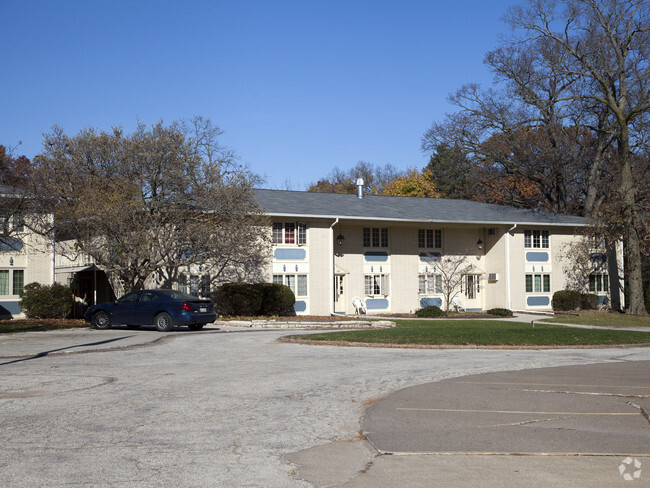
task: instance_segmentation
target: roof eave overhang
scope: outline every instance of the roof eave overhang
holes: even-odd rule
[[[276,217],[303,219],[339,219],[365,221],[388,221],[408,223],[437,223],[458,224],[491,225],[523,225],[538,226],[542,225],[566,227],[586,227],[589,223],[546,222],[532,221],[516,221],[512,220],[494,221],[484,220],[480,221],[474,220],[459,220],[437,219],[418,219],[388,218],[361,216],[327,215],[310,214],[265,212],[267,216]]]

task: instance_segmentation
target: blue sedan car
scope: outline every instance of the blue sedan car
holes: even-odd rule
[[[161,332],[170,331],[175,326],[187,325],[191,330],[199,330],[207,323],[213,323],[216,319],[213,302],[208,299],[200,299],[188,294],[173,290],[156,289],[158,290],[138,290],[127,294],[115,301],[91,306],[84,315],[85,321],[91,323],[95,329],[106,329],[114,325],[126,325],[131,328],[136,328],[142,325],[155,325],[156,329]]]

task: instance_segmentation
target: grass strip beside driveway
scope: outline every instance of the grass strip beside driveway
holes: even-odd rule
[[[601,329],[580,329],[536,322],[534,327],[529,323],[521,323],[501,321],[469,320],[442,320],[420,321],[398,320],[396,328],[389,329],[335,332],[295,336],[296,340],[333,341],[388,344],[445,345],[514,346],[585,346],[641,344],[650,343],[650,334],[645,332],[624,331]]]
[[[540,320],[543,322],[547,322],[596,326],[609,327],[650,327],[650,316],[642,316],[617,313],[595,312],[582,312],[572,315],[557,314],[553,317]]]

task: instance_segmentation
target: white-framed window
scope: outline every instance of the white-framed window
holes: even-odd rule
[[[176,290],[185,293],[195,296],[209,297],[211,290],[211,284],[210,275],[205,274],[201,275],[194,274],[180,273],[176,283]]]
[[[608,274],[604,273],[591,273],[589,277],[589,293],[609,293],[609,278]]]
[[[18,296],[24,287],[24,270],[16,269],[0,269],[0,296]]]
[[[418,279],[419,277],[419,295],[427,295],[442,294],[442,276],[438,274],[428,273],[420,273]]]
[[[589,250],[605,251],[606,249],[606,243],[604,238],[597,238],[593,236],[589,236],[588,239]]]
[[[442,229],[418,229],[418,248],[424,249],[425,248],[442,249]]]
[[[524,248],[549,248],[549,231],[541,230],[524,230]]]
[[[273,245],[290,244],[306,245],[307,241],[307,225],[303,222],[293,223],[295,222],[273,222],[272,241]]]
[[[308,297],[308,278],[306,274],[273,274],[273,283],[285,285],[291,289],[296,297]]]
[[[365,274],[364,277],[364,294],[367,296],[385,296],[389,295],[389,274]]]
[[[19,211],[17,211],[12,214],[4,214],[0,215],[0,232],[7,233],[11,230],[15,232],[23,232],[24,230],[25,221],[23,213]]]
[[[388,228],[363,228],[363,247],[380,247],[384,248],[388,247]]]
[[[525,274],[525,293],[550,293],[551,289],[550,284],[550,274],[531,274]]]

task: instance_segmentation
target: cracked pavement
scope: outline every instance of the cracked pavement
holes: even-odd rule
[[[53,355],[0,365],[0,485],[9,487],[58,486],[132,487],[163,486],[285,487],[312,486],[387,486],[373,478],[384,467],[397,476],[406,461],[377,456],[360,436],[360,421],[368,405],[386,395],[406,387],[482,373],[594,363],[650,361],[650,348],[600,349],[514,350],[393,349],[302,345],[276,342],[277,337],[299,331],[268,331],[180,333],[148,346],[82,354]],[[417,468],[420,459],[411,459],[412,486],[432,486],[431,481],[431,462]],[[331,475],[302,480],[309,450],[319,454],[314,469],[329,470]],[[88,342],[101,338],[101,331],[88,331]]]

